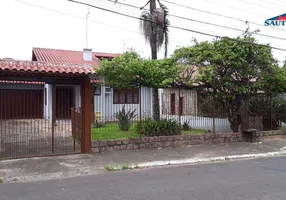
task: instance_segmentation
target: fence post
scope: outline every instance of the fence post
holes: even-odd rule
[[[140,137],[142,137],[142,104],[141,97],[142,97],[141,93],[142,89],[141,91],[141,84],[139,87],[139,119],[140,117],[139,121],[140,119],[139,125],[140,123]]]
[[[216,109],[215,108],[215,105],[216,107],[215,102],[212,107],[212,132],[215,133],[216,132],[215,117],[216,113],[215,112]],[[213,102],[215,100],[213,96],[212,98]]]
[[[56,118],[56,86],[54,83],[52,86],[52,143],[51,141],[52,145],[52,153],[54,153],[55,142],[54,139],[55,132]]]
[[[213,123],[213,133],[215,133],[216,132],[215,127],[216,129],[215,122],[215,109],[213,107],[213,112],[212,113],[213,121],[212,119]]]
[[[180,105],[180,100],[181,92],[179,87],[179,96],[178,94],[179,98],[178,107],[179,123],[179,132],[182,136],[182,132],[181,119]]]
[[[272,96],[270,93],[270,129],[273,130],[272,121],[273,121],[272,116],[272,110],[273,104],[272,100]]]
[[[81,147],[81,152],[84,153],[89,153],[91,148],[91,117],[90,110],[92,109],[91,106],[92,93],[90,80],[91,79],[87,78],[83,81],[82,86],[81,113],[82,118],[81,119],[82,128]]]

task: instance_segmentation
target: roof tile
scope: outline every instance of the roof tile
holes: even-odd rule
[[[47,73],[51,72],[54,73],[59,73],[66,74],[70,73],[75,74],[90,74],[95,73],[95,72],[91,66],[80,65],[74,64],[61,64],[49,62],[26,61],[13,60],[0,60],[0,70],[24,71],[38,72]]]
[[[83,52],[81,51],[77,51],[65,50],[57,49],[37,48],[33,48],[33,54],[35,55],[35,59],[38,61],[49,62],[64,63],[68,63],[82,65],[89,65],[95,68],[96,68],[100,65],[101,58],[112,58],[118,56],[122,55],[121,54],[101,53],[97,52],[93,52],[92,55],[92,61],[84,61],[83,58]]]

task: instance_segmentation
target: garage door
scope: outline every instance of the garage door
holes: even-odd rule
[[[38,118],[43,118],[43,90],[31,90],[11,89],[0,89],[0,118],[3,119],[17,119]]]

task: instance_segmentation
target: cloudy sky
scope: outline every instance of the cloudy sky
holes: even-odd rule
[[[0,41],[0,58],[7,57],[11,57],[15,59],[30,60],[31,58],[32,47],[50,48],[72,50],[81,50],[85,47],[86,33],[86,24],[85,17],[87,10],[86,6],[69,2],[66,0],[0,0],[0,6],[1,34]],[[261,44],[269,43],[274,47],[286,49],[286,26],[271,28],[263,26],[265,20],[285,13],[286,0],[234,0],[230,1],[226,0],[199,0],[195,1],[185,0],[168,0],[186,6],[185,8],[162,1],[169,9],[170,14],[196,20],[202,22],[197,22],[170,17],[171,25],[214,35],[235,37],[241,34],[241,31],[233,30],[207,24],[205,22],[238,29],[245,30],[246,27],[244,22],[203,12],[186,7],[189,7],[223,15],[238,19],[250,21],[251,29],[260,29],[260,33],[271,37],[260,36],[256,36]],[[88,26],[88,46],[97,52],[120,53],[131,47],[139,52],[146,57],[150,57],[150,51],[140,32],[138,20],[114,14],[101,10],[90,8],[90,14]],[[189,45],[193,37],[200,41],[207,40],[212,40],[213,38],[189,31],[179,30],[170,28],[170,42],[169,55],[178,47]],[[91,4],[121,13],[139,17],[141,12],[139,9],[128,7],[113,3],[107,0],[77,0],[79,1]],[[124,3],[141,7],[148,1],[146,0],[118,0]],[[286,51],[273,50],[274,56],[281,61],[285,59]],[[163,58],[163,51],[160,51],[159,57]],[[285,38],[284,40],[276,38]]]

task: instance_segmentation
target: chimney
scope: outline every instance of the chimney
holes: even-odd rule
[[[83,60],[86,61],[92,61],[92,49],[84,48],[83,53]]]

